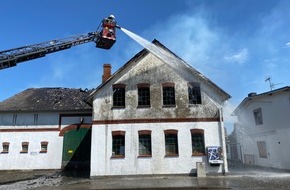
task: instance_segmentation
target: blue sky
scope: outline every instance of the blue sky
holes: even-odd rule
[[[226,112],[229,113],[251,92],[261,93],[270,90],[269,83],[264,80],[270,76],[272,81],[278,88],[290,85],[290,2],[286,0],[177,0],[124,0],[120,1],[92,0],[79,1],[75,0],[31,0],[27,1],[15,0],[2,0],[0,10],[0,51],[23,46],[95,31],[102,19],[113,13],[119,25],[141,36],[150,41],[157,39],[183,59],[210,79],[232,96],[228,103]],[[46,57],[22,63],[15,67],[8,69],[0,70],[0,102],[28,88],[37,87],[52,87],[95,88],[101,83],[102,67],[103,63],[111,63],[114,72],[143,48],[118,29],[117,41],[111,50],[96,49],[94,43],[89,43],[56,53],[47,55]]]

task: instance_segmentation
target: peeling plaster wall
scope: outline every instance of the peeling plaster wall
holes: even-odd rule
[[[196,169],[196,162],[207,162],[207,156],[192,156],[191,134],[189,130],[195,128],[204,129],[205,141],[205,146],[221,146],[221,137],[219,117],[219,107],[222,101],[220,94],[201,78],[192,73],[188,68],[184,67],[179,70],[174,69],[169,65],[161,61],[151,54],[149,54],[142,59],[135,60],[125,67],[103,86],[99,89],[95,95],[93,103],[93,121],[96,123],[104,121],[139,119],[148,119],[148,123],[109,124],[105,125],[101,124],[93,124],[92,131],[91,166],[91,176],[118,175],[159,174],[188,174],[192,172]],[[138,158],[138,130],[152,130],[152,158]],[[178,130],[179,157],[165,157],[164,129],[174,129]],[[122,130],[126,132],[125,137],[125,158],[121,159],[111,158],[112,154],[112,131],[117,131]],[[126,84],[125,95],[125,109],[116,109],[112,108],[112,84]],[[163,107],[162,94],[162,83],[169,83],[175,83],[175,92],[176,106],[168,108]],[[150,108],[137,108],[138,104],[137,83],[149,83],[151,104]],[[196,82],[200,83],[202,101],[202,105],[188,105],[188,82]],[[193,118],[215,118],[217,121],[207,122],[150,123],[150,119],[162,119]],[[206,172],[221,172],[223,166],[214,167],[207,165]]]
[[[121,74],[120,72],[121,77],[116,76],[114,80],[110,81],[102,90],[96,94],[93,104],[94,108],[93,120],[106,120],[123,119],[146,118],[218,118],[219,116],[216,100],[220,100],[217,95],[209,86],[205,84],[197,77],[186,70],[178,71],[169,66],[150,54],[133,67],[127,68]],[[112,109],[112,84],[126,84],[126,104],[125,109]],[[139,83],[150,83],[151,99],[151,107],[144,109],[136,109],[138,104],[137,87]],[[166,82],[175,83],[176,108],[163,108],[162,97],[162,83],[168,83]],[[188,106],[188,90],[187,83],[190,82],[199,82],[201,85],[202,105],[196,105]]]

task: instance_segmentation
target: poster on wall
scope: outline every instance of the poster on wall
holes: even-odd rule
[[[208,160],[209,164],[221,164],[223,163],[223,159],[222,148],[218,146],[210,146],[208,147],[207,148]]]

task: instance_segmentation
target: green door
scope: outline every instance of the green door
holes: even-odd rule
[[[91,129],[83,128],[79,128],[72,130],[68,131],[64,134],[63,143],[62,167],[62,169],[69,170],[73,170],[75,169],[80,170],[85,170],[90,169],[90,160],[91,138]]]

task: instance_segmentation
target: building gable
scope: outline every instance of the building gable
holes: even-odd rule
[[[229,95],[224,92],[202,75],[179,58],[182,66],[178,69],[174,68],[147,51],[148,50],[142,50],[133,58],[120,69],[105,82],[99,86],[92,96],[94,99],[94,120],[99,122],[107,119],[112,120],[116,120],[120,119],[124,120],[129,119],[152,118],[172,118],[199,118],[206,119],[219,118],[218,110],[220,103],[229,98]],[[188,91],[188,87],[194,83],[199,85],[201,92],[201,98],[203,103],[201,105],[197,104],[191,105],[189,102]],[[145,108],[139,105],[138,100],[140,97],[138,90],[138,86],[143,84],[148,85],[150,90],[150,106]],[[123,85],[125,92],[125,103],[124,107],[115,107],[113,95],[117,89],[113,87],[118,84]],[[168,106],[164,105],[164,99],[166,84],[171,84],[174,91],[175,100],[174,105]]]

